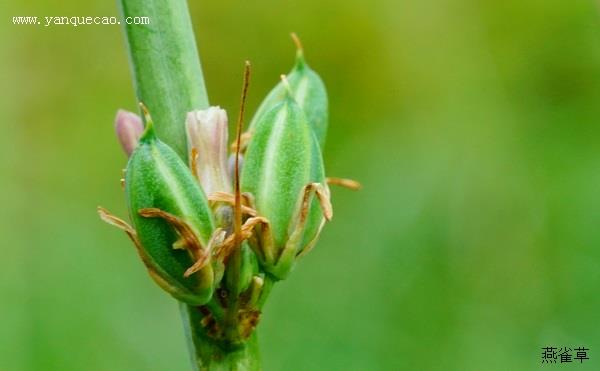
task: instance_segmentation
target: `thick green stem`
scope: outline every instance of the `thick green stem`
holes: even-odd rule
[[[256,331],[243,343],[234,347],[228,347],[218,343],[208,336],[205,330],[201,325],[203,316],[198,307],[189,306],[180,302],[180,308],[187,340],[195,370],[220,371],[256,371],[261,369]]]
[[[208,98],[186,0],[119,0],[122,13],[121,22],[124,26],[138,102],[143,102],[148,108],[154,120],[158,137],[169,145],[187,162],[187,143],[185,129],[185,120],[187,112],[197,109],[204,109],[208,107]],[[127,24],[128,20],[133,21],[136,17],[149,17],[149,25]]]
[[[206,109],[209,104],[186,0],[119,0],[130,59],[137,99],[147,106],[153,118],[158,137],[169,145],[187,162],[187,143],[185,127],[185,120],[187,112],[197,109]],[[251,371],[260,370],[260,362],[256,334],[254,333],[243,343],[234,347],[219,344],[207,334],[202,324],[203,317],[200,308],[179,303],[194,370],[247,370]],[[134,17],[149,17],[149,24],[145,25],[126,23]]]

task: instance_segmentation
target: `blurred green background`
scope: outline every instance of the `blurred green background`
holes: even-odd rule
[[[193,1],[190,5],[211,102],[236,113],[244,59],[249,58],[254,66],[249,101],[251,111],[293,62],[294,48],[287,34],[294,30],[302,37],[309,62],[327,82],[331,104],[331,120],[325,157],[329,175],[357,178],[365,185],[362,192],[333,189],[335,216],[315,250],[298,266],[291,278],[275,288],[258,331],[266,370],[471,370],[600,369],[600,21],[600,9],[595,1],[374,0],[236,1]],[[126,160],[113,134],[113,117],[118,108],[134,109],[135,102],[122,32],[119,26],[12,26],[12,16],[116,16],[114,1],[67,1],[2,2],[0,29],[0,208],[0,370],[189,370],[177,305],[151,282],[125,235],[99,221],[95,209],[100,203],[121,216],[126,214],[119,179]],[[540,365],[543,346],[591,348],[585,364]]]

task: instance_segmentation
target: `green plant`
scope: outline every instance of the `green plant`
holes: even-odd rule
[[[185,2],[172,0],[121,0],[123,17],[145,14],[152,18],[151,25],[126,25],[126,31],[138,100],[147,105],[152,114],[141,104],[145,126],[137,115],[119,110],[116,120],[117,135],[129,157],[124,182],[131,225],[100,207],[98,212],[103,220],[125,231],[133,242],[150,275],[158,285],[179,301],[194,367],[205,370],[258,370],[260,365],[255,329],[273,284],[287,277],[297,260],[314,246],[325,223],[333,214],[321,153],[327,125],[327,96],[321,78],[307,66],[299,40],[294,36],[298,48],[296,64],[288,76],[269,93],[254,116],[247,132],[242,135],[243,117],[249,77],[249,62],[246,66],[235,144],[228,164],[227,115],[223,109],[209,106],[188,13]],[[346,180],[328,179],[332,183],[356,187],[355,183]]]

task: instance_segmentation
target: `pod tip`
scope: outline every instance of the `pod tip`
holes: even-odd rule
[[[292,31],[290,35],[297,49],[297,53],[302,54],[303,52],[303,46],[300,39],[296,33]]]
[[[286,92],[290,97],[293,96],[292,90],[288,78],[287,80],[287,76],[285,74],[281,74],[280,77],[281,80]]]
[[[296,65],[298,68],[303,66],[305,64],[304,55],[304,49],[301,41],[297,34],[293,31],[290,35],[296,47]]]
[[[153,121],[149,112],[147,108],[143,102],[139,102],[140,109],[141,109],[145,119],[145,128],[140,138],[140,141],[145,141],[150,140],[155,138],[154,127]]]

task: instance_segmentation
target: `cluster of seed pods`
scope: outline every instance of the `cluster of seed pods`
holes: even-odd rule
[[[218,107],[188,113],[186,121],[189,158],[184,160],[168,145],[156,136],[152,120],[144,105],[145,128],[139,116],[119,110],[116,121],[117,135],[129,157],[124,179],[124,184],[131,225],[100,207],[99,212],[103,220],[124,230],[133,241],[142,260],[156,283],[178,300],[190,305],[209,307],[213,323],[230,304],[223,297],[236,297],[236,312],[258,314],[268,294],[267,284],[286,278],[294,267],[295,262],[315,245],[325,223],[332,218],[330,194],[324,170],[322,155],[328,120],[328,105],[325,87],[321,79],[306,63],[301,46],[297,41],[298,49],[294,67],[271,91],[259,106],[245,133],[241,134],[242,113],[238,122],[238,139],[232,146],[228,144],[227,113]]]

